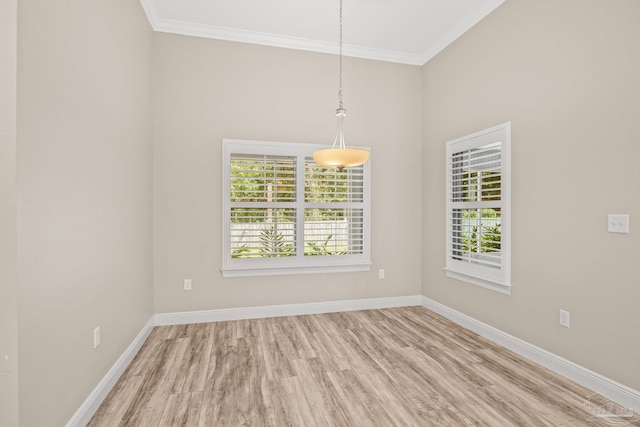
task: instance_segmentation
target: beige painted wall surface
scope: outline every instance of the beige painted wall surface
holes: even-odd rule
[[[72,1],[48,1],[20,0],[18,7],[18,286],[20,421],[23,427],[61,426],[66,423],[152,316],[152,143],[150,77],[152,34],[139,2],[126,0]],[[102,331],[102,346],[93,350],[93,330],[98,325]]]
[[[17,274],[16,209],[16,86],[17,51],[16,41],[17,31],[17,0],[1,0],[0,5],[0,426],[18,426],[18,420],[17,298],[16,278]]]
[[[420,67],[344,58],[344,101],[348,114],[346,121],[347,144],[372,146],[373,189],[372,202],[372,271],[364,273],[301,275],[252,278],[221,278],[221,142],[223,138],[330,144],[335,134],[335,110],[337,106],[338,56],[252,45],[201,39],[158,33],[155,38],[154,89],[154,292],[156,313],[412,295],[420,294],[420,131]],[[193,291],[182,291],[184,278],[193,279]],[[382,267],[386,270],[386,279],[378,280],[376,271]]]
[[[423,67],[423,162],[423,294],[428,297],[640,391],[640,198],[638,194],[640,146],[640,4],[637,0],[563,0],[510,0]],[[513,207],[513,295],[506,296],[446,278],[442,270],[444,263],[445,141],[512,120]],[[607,216],[610,212],[631,214],[631,234],[607,234]],[[559,326],[559,309],[570,310],[572,326],[568,329]]]

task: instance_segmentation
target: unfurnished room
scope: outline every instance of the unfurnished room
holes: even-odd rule
[[[1,0],[0,5],[0,427],[227,426],[640,426],[640,166],[640,0],[94,0]]]

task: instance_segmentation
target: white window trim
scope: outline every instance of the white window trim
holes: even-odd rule
[[[222,150],[222,181],[223,185],[222,198],[222,266],[221,271],[224,277],[246,277],[284,275],[370,271],[371,266],[370,255],[370,239],[371,209],[370,205],[371,181],[370,160],[363,167],[363,190],[364,200],[361,206],[364,210],[363,225],[363,253],[340,256],[297,256],[284,258],[266,259],[233,259],[230,255],[230,245],[229,238],[231,226],[230,213],[230,157],[232,153],[261,154],[291,156],[298,156],[297,188],[304,188],[304,157],[311,157],[315,150],[327,148],[326,145],[245,140],[223,139]],[[299,220],[297,236],[303,236],[303,222]],[[369,147],[357,147],[369,151]]]
[[[507,122],[491,128],[447,142],[446,149],[446,232],[446,264],[444,269],[448,277],[508,295],[510,294],[512,285],[511,280],[511,122]],[[452,208],[452,203],[449,191],[451,187],[451,157],[453,153],[480,146],[501,140],[501,269],[493,269],[468,263],[457,261],[451,256],[452,248],[452,231],[448,222]]]

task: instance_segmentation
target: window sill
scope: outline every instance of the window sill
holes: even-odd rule
[[[510,295],[511,285],[497,282],[490,281],[485,279],[469,275],[455,271],[444,268],[446,275],[450,278],[468,283],[506,295]]]
[[[339,273],[362,272],[370,271],[371,267],[370,263],[364,264],[341,265],[327,266],[320,266],[277,268],[222,268],[221,270],[223,277],[254,277],[265,276],[288,275],[310,274],[333,273]]]

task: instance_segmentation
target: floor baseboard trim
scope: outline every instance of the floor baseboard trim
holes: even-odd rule
[[[422,301],[421,305],[478,334],[496,343],[565,377],[602,395],[614,402],[627,408],[632,408],[637,411],[640,407],[640,392],[597,373],[543,349],[499,330],[491,326],[426,297],[422,296]]]
[[[114,364],[76,412],[66,425],[66,427],[83,427],[87,425],[117,381],[136,355],[153,329],[154,325],[154,320],[152,316],[125,351]]]
[[[249,319],[325,313],[385,308],[421,305],[421,295],[351,300],[311,303],[253,307],[170,313],[161,313],[154,316],[156,326],[177,325],[182,324],[216,322],[221,321]]]

